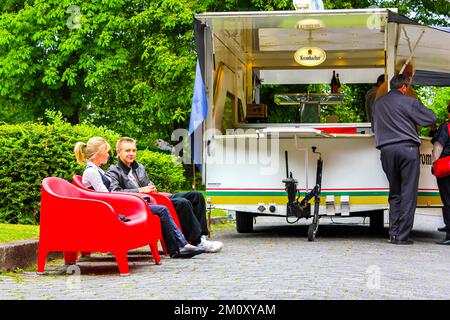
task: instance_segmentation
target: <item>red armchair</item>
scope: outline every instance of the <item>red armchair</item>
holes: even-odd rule
[[[73,184],[77,187],[84,190],[95,193],[100,193],[96,191],[85,187],[82,183],[82,176],[78,175],[74,175],[72,179],[72,184]],[[157,204],[156,200],[152,197],[151,196],[137,193],[119,192],[110,192],[113,194],[125,194],[140,198],[145,200],[146,199],[150,198],[150,204]],[[163,239],[162,234],[160,231],[160,237],[159,239],[165,255],[167,255],[167,248]],[[82,255],[89,255],[89,253],[87,252],[82,252]],[[153,215],[150,210],[147,205],[149,213]]]
[[[166,206],[168,209],[171,215],[173,220],[180,230],[182,230],[181,225],[179,221],[178,215],[171,201],[167,196],[167,195],[171,195],[166,193],[161,193],[157,192],[159,193],[152,193],[147,195],[151,195],[152,199],[153,197],[158,205]]]
[[[160,258],[157,247],[157,241],[161,235],[159,218],[148,214],[148,206],[144,200],[126,195],[106,193],[95,193],[80,189],[61,178],[53,177],[44,178],[42,183],[41,198],[40,230],[38,256],[38,273],[44,273],[47,253],[54,251],[64,252],[65,263],[76,262],[78,252],[112,252],[115,256],[118,266],[121,275],[129,275],[127,251],[149,245],[156,264],[160,264]],[[117,214],[124,214],[130,221],[122,223]]]
[[[168,197],[172,194],[168,193],[159,192],[157,193],[145,194],[146,196],[150,196],[151,204],[155,204],[162,205],[167,207],[171,215],[173,220],[180,230],[182,230],[177,213],[172,203]],[[72,181],[73,184],[82,189],[94,192],[95,191],[85,187],[82,183],[82,177],[79,175],[74,175]],[[143,195],[139,193],[125,193],[127,194],[138,196],[142,197]],[[112,192],[115,193],[123,193],[125,192]]]
[[[74,175],[72,179],[72,184],[73,184],[79,188],[83,189],[84,190],[92,192],[96,192],[96,191],[86,187],[82,184],[82,176],[78,175]],[[145,199],[150,199],[149,203],[152,204],[157,204],[156,200],[152,197],[148,195],[144,195],[139,193],[133,193],[123,192],[119,192],[122,194],[126,194],[136,196]],[[114,193],[120,193],[118,192],[111,192]]]

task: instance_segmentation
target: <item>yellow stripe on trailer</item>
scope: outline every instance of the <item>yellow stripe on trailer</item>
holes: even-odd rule
[[[253,205],[257,204],[261,202],[266,203],[273,203],[277,205],[286,205],[287,201],[287,197],[283,196],[276,197],[272,196],[257,196],[259,197],[251,196],[211,196],[212,203],[216,205],[224,204],[225,205],[230,205],[234,204],[239,205]],[[384,205],[388,204],[388,196],[350,196],[350,205]],[[326,197],[321,197],[320,205],[325,205]],[[340,204],[340,197],[335,197],[336,204]],[[310,203],[314,203],[314,199],[311,199]]]
[[[225,204],[223,205],[255,205],[261,202],[266,203],[273,203],[277,205],[285,205],[288,201],[287,196],[283,195],[279,196],[258,194],[246,195],[243,193],[238,194],[234,193],[230,193],[229,195],[211,195],[207,193],[207,195],[215,205]],[[379,195],[357,194],[348,193],[350,200],[350,205],[381,205],[385,206],[388,205],[388,195]],[[417,206],[442,206],[442,204],[439,193],[437,193],[422,195],[419,192]],[[320,204],[325,206],[326,194],[321,196]],[[335,202],[338,206],[340,203],[340,196],[335,196]],[[309,202],[313,204],[313,199]],[[301,200],[304,195],[302,194]],[[330,192],[329,194],[334,194]]]

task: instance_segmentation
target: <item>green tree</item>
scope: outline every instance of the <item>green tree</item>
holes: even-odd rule
[[[196,58],[194,50],[192,26],[194,12],[205,11],[205,7],[193,1],[164,0],[156,1],[132,0],[84,1],[76,0],[36,0],[32,1],[8,0],[2,4],[0,20],[0,101],[0,121],[17,122],[41,117],[48,108],[61,111],[72,124],[85,119],[95,124],[104,125],[121,133],[145,138],[152,132],[161,132],[166,139],[172,130],[174,123],[182,123],[188,116],[192,92]]]
[[[324,5],[326,9],[339,9],[362,8],[367,8],[371,6],[383,8],[397,8],[399,13],[408,17],[418,22],[426,24],[446,26],[450,25],[450,2],[447,0],[400,0],[389,1],[383,0],[324,0]]]
[[[450,102],[450,88],[446,88],[444,87],[440,88],[426,87],[422,87],[417,90],[417,93],[421,99],[421,101],[424,105],[433,110],[436,114],[438,119],[436,123],[442,123],[446,121],[448,117],[447,106]]]

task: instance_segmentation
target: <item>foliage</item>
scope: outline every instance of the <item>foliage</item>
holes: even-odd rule
[[[61,112],[72,124],[87,120],[98,125],[103,125],[119,133],[129,135],[131,131],[135,137],[149,140],[157,136],[167,139],[170,135],[174,123],[181,123],[187,119],[190,108],[196,59],[193,49],[193,12],[206,11],[204,6],[193,1],[164,0],[154,1],[130,0],[91,1],[71,0],[35,0],[26,2],[22,0],[10,0],[0,6],[0,81],[2,85],[0,92],[0,121],[17,122],[42,117],[46,108],[50,107]]]
[[[406,16],[418,22],[433,25],[450,26],[450,2],[447,0],[388,0],[324,0],[325,9],[340,9],[363,8],[373,7],[388,8],[398,8],[398,13]]]
[[[365,96],[367,92],[371,87],[371,85],[357,84],[349,85],[351,84],[342,84],[341,91],[344,96],[344,102],[340,105],[333,106],[335,105],[328,106],[328,110],[329,114],[337,115],[339,122],[347,123],[358,122],[366,122],[367,120],[365,108]],[[324,112],[324,116],[326,115]]]
[[[444,88],[423,87],[417,89],[417,93],[419,97],[421,102],[427,107],[431,109],[436,113],[437,117],[437,123],[439,124],[444,122],[448,119],[447,106],[450,102],[450,88]]]
[[[39,221],[40,188],[43,177],[56,176],[71,181],[74,174],[82,174],[85,165],[78,165],[75,160],[73,149],[76,142],[81,141],[85,142],[92,136],[103,136],[110,144],[114,155],[115,141],[121,137],[112,131],[86,124],[82,124],[73,126],[63,120],[60,113],[52,112],[47,112],[47,118],[40,123],[6,124],[0,126],[0,156],[4,162],[0,169],[0,221],[9,223],[34,224]],[[138,151],[138,158],[149,170],[151,178],[161,190],[173,191],[182,187],[184,180],[182,165],[174,163],[172,156],[148,151]],[[110,158],[110,164],[115,162],[114,156]]]
[[[172,193],[182,188],[185,181],[183,165],[176,163],[174,157],[171,155],[153,152],[147,150],[143,150],[137,152],[137,161],[145,167],[149,177],[155,185],[159,191]]]
[[[262,85],[261,88],[260,95],[261,101],[268,104],[268,123],[291,123],[299,121],[299,109],[295,106],[279,106],[275,104],[274,99],[275,94],[294,93],[306,92],[308,89],[308,85]]]
[[[261,100],[268,102],[268,110],[269,116],[268,121],[271,123],[291,123],[299,121],[299,111],[297,106],[277,106],[274,102],[274,95],[281,93],[325,93],[329,92],[329,85],[325,84],[316,84],[314,85],[263,85],[261,88]],[[342,84],[341,91],[344,96],[344,100],[342,104],[336,105],[322,105],[320,112],[321,120],[325,122],[325,117],[329,115],[336,115],[341,123],[363,122],[366,121],[365,108],[365,95],[372,85],[358,84]]]
[[[231,0],[219,1],[209,0],[207,9],[214,12],[221,11],[262,11],[285,10],[289,10],[294,9],[292,2],[292,0],[249,0],[243,1]]]
[[[38,123],[8,124],[0,125],[0,156],[4,162],[0,169],[0,221],[9,223],[34,224],[39,221],[40,188],[43,177],[56,176],[71,181],[73,174],[82,174],[84,167],[76,163],[73,151],[74,146],[77,141],[86,141],[93,136],[102,136],[111,141],[118,139],[118,135],[104,128],[97,128],[89,125],[83,124],[73,126],[63,121],[60,114],[49,113],[48,124]]]
[[[418,22],[429,25],[450,26],[450,2],[447,0],[400,0],[388,1],[382,0],[384,1],[370,1],[380,7],[394,8],[398,8],[398,12]]]

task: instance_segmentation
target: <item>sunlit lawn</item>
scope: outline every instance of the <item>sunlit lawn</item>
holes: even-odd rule
[[[33,225],[27,225],[5,224],[0,224],[0,243],[6,242],[10,242],[20,240],[37,239],[39,236],[39,226]]]

